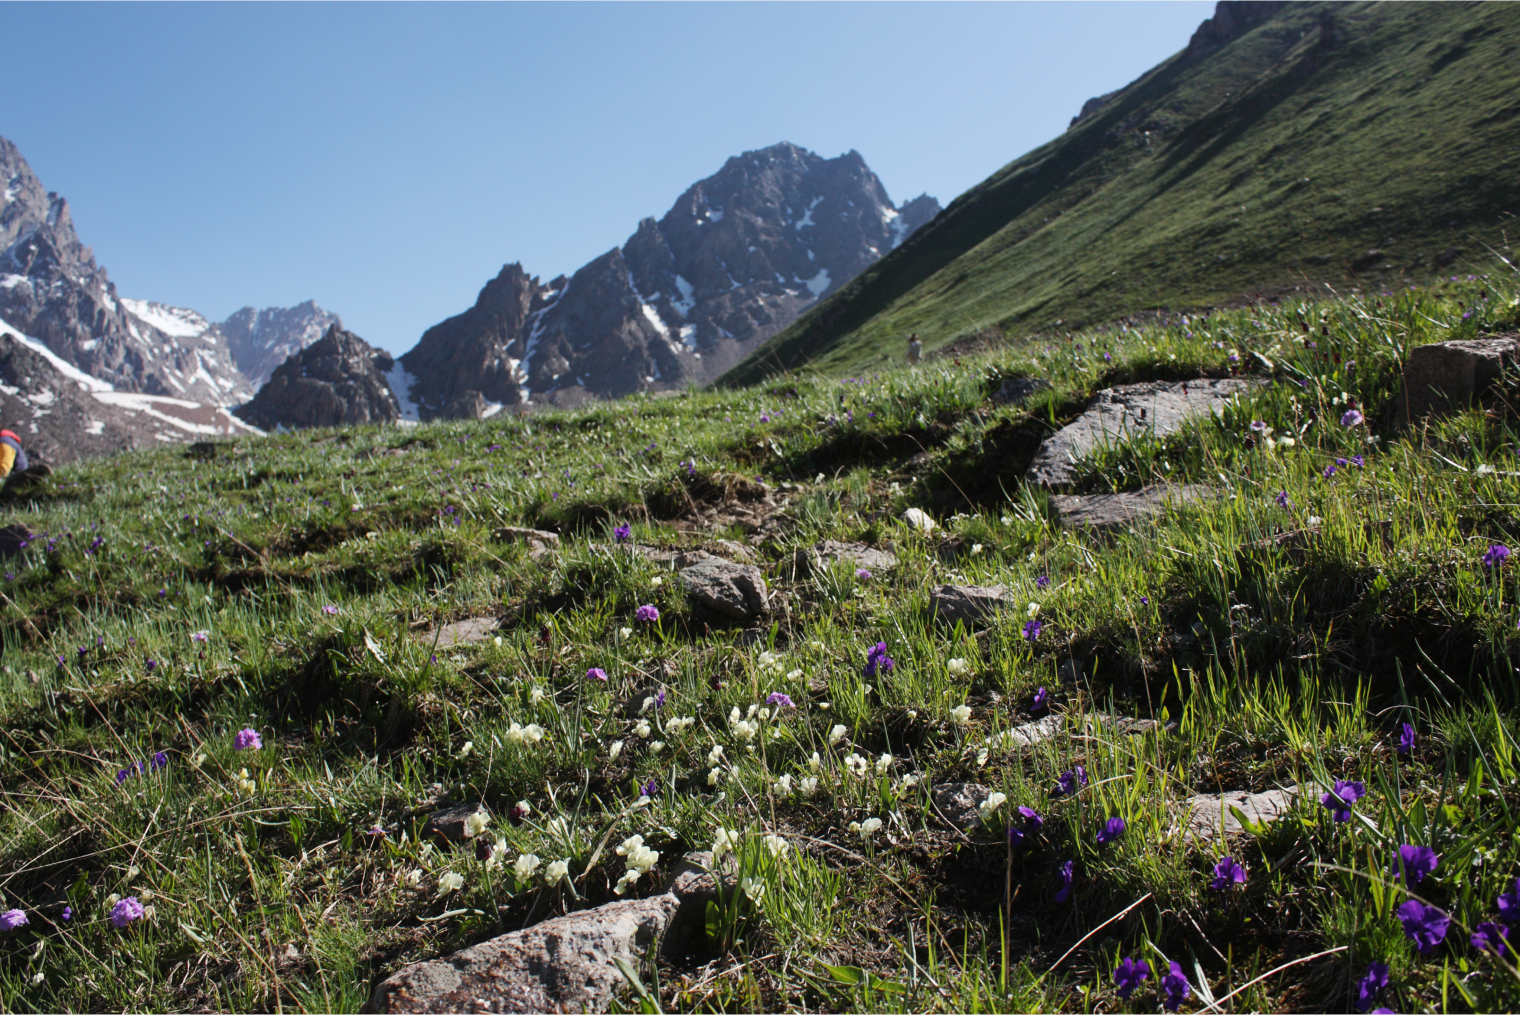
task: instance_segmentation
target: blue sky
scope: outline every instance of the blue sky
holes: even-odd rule
[[[1120,87],[1180,48],[1214,4],[1183,0],[1163,3],[287,4],[0,4],[7,41],[0,132],[18,145],[47,188],[68,197],[78,230],[125,296],[192,307],[218,321],[244,305],[283,307],[313,298],[374,344],[402,353],[431,325],[466,308],[503,263],[517,260],[546,280],[623,243],[642,216],[661,216],[688,185],[716,171],[733,154],[787,140],[829,157],[856,148],[898,202],[926,191],[947,202],[1017,156],[1060,133],[1088,97]]]

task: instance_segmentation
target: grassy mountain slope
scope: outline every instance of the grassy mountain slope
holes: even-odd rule
[[[1003,169],[961,197],[905,244],[760,348],[723,379],[737,385],[808,364],[830,373],[857,371],[902,354],[903,335],[916,330],[930,349],[990,328],[1016,334],[1106,320],[1145,309],[1209,305],[1313,283],[1382,286],[1493,262],[1484,245],[1502,248],[1520,205],[1520,4],[1290,4],[1260,25],[1199,56],[1180,53],[1113,96],[1097,114]]]

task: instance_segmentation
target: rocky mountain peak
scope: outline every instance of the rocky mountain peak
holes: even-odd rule
[[[607,396],[708,382],[811,305],[887,253],[940,211],[937,200],[924,194],[898,208],[858,151],[828,159],[786,142],[728,158],[717,173],[690,186],[661,218],[643,218],[627,241],[564,278],[544,284],[518,264],[509,264],[482,289],[474,307],[428,330],[416,347],[401,357],[403,383],[423,418],[537,403],[574,404],[590,395]]]
[[[235,414],[252,425],[264,429],[363,424],[393,422],[402,416],[399,403],[385,376],[395,368],[393,357],[335,323],[315,342],[288,357],[249,403],[234,410]]]
[[[230,353],[238,368],[255,388],[267,382],[274,370],[290,356],[301,351],[320,339],[333,325],[342,328],[341,318],[317,305],[312,299],[292,307],[242,308],[220,324],[219,329],[225,335]]]

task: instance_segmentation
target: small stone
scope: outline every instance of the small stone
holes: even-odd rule
[[[467,819],[479,811],[489,818],[491,812],[482,804],[477,802],[448,806],[436,811],[429,817],[422,830],[421,837],[424,841],[434,836],[439,836],[452,843],[461,843],[472,837],[467,825]]]
[[[1039,378],[1012,377],[1005,378],[991,397],[994,403],[1000,405],[1016,405],[1021,404],[1034,394],[1050,388],[1049,382]]]
[[[1157,484],[1138,491],[1087,495],[1053,495],[1049,500],[1062,527],[1101,530],[1124,526],[1140,520],[1159,516],[1167,506],[1194,502],[1213,492],[1208,486],[1184,484],[1173,485]]]
[[[970,624],[994,613],[998,607],[1008,603],[1007,588],[1002,585],[989,586],[939,585],[931,592],[931,611],[937,619],[952,625],[958,621]]]
[[[729,617],[741,620],[754,620],[769,611],[769,596],[765,581],[759,569],[751,565],[740,564],[715,557],[708,557],[682,569],[678,573],[690,596],[697,602]]]
[[[1215,794],[1198,794],[1183,802],[1181,809],[1187,836],[1209,841],[1218,838],[1222,831],[1225,836],[1243,833],[1246,829],[1229,809],[1236,808],[1249,820],[1258,824],[1270,823],[1288,812],[1300,789],[1295,786],[1258,793],[1239,791]]]
[[[992,793],[987,787],[974,783],[944,783],[932,786],[931,799],[938,812],[955,827],[963,831],[978,826],[981,821],[980,805]]]
[[[794,564],[799,574],[807,574],[816,569],[822,569],[841,561],[846,562],[855,569],[863,568],[875,575],[884,574],[897,566],[898,560],[891,552],[870,547],[864,544],[824,540],[809,548],[799,549],[794,556]]]
[[[444,625],[437,634],[436,649],[452,648],[456,646],[481,642],[499,628],[501,622],[495,617],[475,617]]]

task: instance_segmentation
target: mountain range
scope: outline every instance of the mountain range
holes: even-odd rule
[[[926,349],[1077,329],[1143,311],[1194,309],[1313,291],[1376,292],[1459,273],[1503,270],[1520,206],[1520,5],[1224,2],[1177,53],[1122,89],[1088,101],[1063,135],[1019,157],[961,196],[910,240],[818,303],[726,375],[723,383],[742,386],[789,369],[854,374],[901,355],[902,335],[918,331]]]

